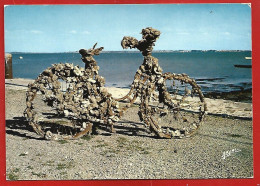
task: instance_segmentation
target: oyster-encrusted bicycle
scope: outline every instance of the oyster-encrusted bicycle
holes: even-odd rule
[[[138,68],[129,92],[126,96],[116,99],[109,93],[105,87],[105,79],[98,74],[99,68],[93,56],[99,55],[104,47],[97,48],[94,47],[88,50],[82,49],[78,52],[82,55],[82,60],[85,64],[85,69],[68,63],[62,64],[55,64],[43,71],[33,83],[29,84],[26,99],[26,108],[24,113],[27,118],[29,125],[31,125],[37,134],[47,139],[57,140],[60,139],[75,139],[90,133],[101,124],[108,126],[111,132],[115,132],[113,125],[119,121],[122,116],[129,107],[136,102],[140,104],[138,114],[141,121],[153,132],[160,138],[180,138],[191,135],[198,129],[202,122],[207,108],[202,91],[195,81],[185,74],[163,73],[157,58],[152,56],[152,52],[154,44],[160,35],[160,31],[149,27],[142,30],[142,39],[139,41],[132,37],[124,37],[121,44],[124,49],[129,48],[136,48],[141,52],[144,57],[142,65]],[[123,101],[123,106],[118,105]],[[44,100],[41,104],[39,100]],[[47,104],[47,108],[43,103]]]

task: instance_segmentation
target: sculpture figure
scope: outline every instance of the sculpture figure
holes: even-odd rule
[[[142,64],[137,71],[129,93],[124,97],[117,99],[113,98],[104,86],[105,82],[104,77],[98,75],[99,67],[93,56],[99,55],[103,47],[95,49],[96,44],[89,50],[82,49],[78,52],[82,55],[82,60],[85,64],[85,69],[79,67],[69,63],[61,64],[55,64],[43,71],[33,83],[28,85],[26,100],[27,107],[24,112],[28,122],[38,134],[47,139],[57,140],[60,139],[75,139],[90,133],[97,127],[102,124],[108,126],[111,132],[115,132],[113,125],[118,122],[127,109],[139,98],[140,100],[138,116],[145,126],[161,138],[180,138],[192,135],[199,127],[205,115],[207,109],[203,94],[200,88],[195,81],[185,74],[164,73],[158,62],[158,59],[152,56],[153,47],[160,34],[158,30],[149,27],[142,30],[142,38],[139,42],[136,38],[130,37],[124,37],[121,44],[124,49],[129,48],[135,48],[141,51],[144,59]],[[49,106],[55,110],[51,113],[47,113],[36,111],[34,105],[34,100],[38,92],[42,92],[43,100]],[[61,88],[63,84],[67,84],[65,90]],[[124,100],[124,106],[118,106]]]

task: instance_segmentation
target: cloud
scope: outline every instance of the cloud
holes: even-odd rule
[[[86,30],[87,31],[83,31],[82,34],[87,35],[91,34],[90,33],[90,32]]]
[[[76,30],[72,30],[68,33],[75,34],[77,34],[77,31]]]
[[[38,30],[31,30],[28,32],[35,34],[39,34],[44,33],[42,31]]]

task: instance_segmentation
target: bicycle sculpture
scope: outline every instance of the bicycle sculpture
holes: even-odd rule
[[[174,137],[179,138],[192,135],[197,130],[201,123],[205,114],[206,108],[205,100],[200,88],[195,81],[185,74],[162,73],[162,69],[158,63],[158,59],[152,56],[152,52],[154,44],[160,35],[160,31],[149,27],[142,30],[142,40],[139,41],[132,37],[124,37],[121,44],[124,49],[129,48],[136,48],[141,52],[144,58],[143,63],[136,72],[130,91],[127,95],[119,99],[114,99],[104,86],[105,80],[102,76],[98,75],[99,67],[93,56],[99,55],[104,47],[96,48],[96,44],[89,50],[82,49],[78,52],[82,55],[82,60],[85,64],[85,69],[79,67],[69,63],[61,64],[55,64],[43,71],[33,83],[28,85],[26,100],[27,107],[24,113],[27,118],[28,122],[33,128],[35,132],[46,139],[58,140],[59,139],[75,139],[90,133],[99,125],[104,125],[108,126],[111,132],[115,132],[114,125],[131,105],[138,99],[140,104],[138,114],[141,121],[153,132],[160,138],[170,138]],[[49,106],[40,105],[39,100],[36,104],[37,97]]]

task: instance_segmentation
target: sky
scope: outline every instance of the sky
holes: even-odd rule
[[[62,52],[77,51],[82,48],[90,48],[98,41],[98,47],[103,46],[105,51],[118,51],[123,50],[120,43],[124,36],[132,36],[140,40],[142,35],[140,33],[143,28],[152,27],[161,31],[161,35],[155,45],[154,50],[251,50],[251,8],[246,4],[159,4],[155,5],[18,5],[6,6],[4,11],[5,23],[5,52]]]

